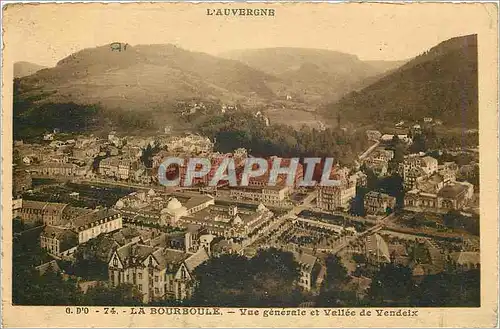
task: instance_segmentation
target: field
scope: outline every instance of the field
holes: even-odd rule
[[[285,124],[291,126],[296,129],[300,129],[304,125],[314,128],[318,129],[321,127],[321,123],[328,127],[328,126],[324,120],[321,116],[312,111],[299,110],[295,109],[269,109],[264,112],[264,115],[268,117],[270,124]]]
[[[79,184],[68,183],[61,186],[53,186],[47,187],[35,192],[28,192],[23,195],[23,199],[29,200],[55,202],[67,203],[73,206],[94,208],[98,206],[102,206],[109,207],[114,205],[118,199],[134,191],[133,189],[127,188],[115,187],[95,186]],[[78,192],[77,196],[69,195],[73,192]]]

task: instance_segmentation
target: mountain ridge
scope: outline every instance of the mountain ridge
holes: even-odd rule
[[[400,65],[402,62],[385,62],[381,66],[379,61],[370,63],[361,60],[355,55],[332,50],[312,48],[286,47],[273,47],[231,51],[220,54],[221,57],[234,59],[242,62],[251,67],[276,76],[280,79],[288,82],[288,86],[282,86],[282,93],[293,95],[310,102],[322,103],[326,100],[338,99],[350,91],[355,90],[364,86],[364,80],[380,75],[387,71]]]
[[[235,61],[222,59],[203,53],[191,52],[167,43],[167,45],[146,45],[128,46],[123,51],[112,51],[109,45],[83,49],[60,60],[55,67],[43,70],[21,79],[22,84],[57,92],[53,99],[72,100],[79,102],[92,102],[99,101],[108,106],[125,106],[139,109],[143,107],[160,106],[167,101],[194,98],[216,98],[236,101],[253,96],[264,99],[273,97],[273,92],[267,85],[268,81],[272,81],[276,78]]]
[[[13,74],[14,78],[20,78],[31,75],[41,70],[46,68],[46,67],[35,63],[24,61],[19,61],[14,63],[14,67]]]
[[[392,122],[402,120],[418,121],[424,117],[432,117],[453,125],[466,126],[478,126],[478,92],[477,69],[477,35],[467,35],[449,39],[444,41],[424,52],[397,69],[379,79],[363,89],[349,93],[337,102],[328,104],[323,110],[324,114],[331,117],[339,116],[349,122],[363,123],[384,122]]]

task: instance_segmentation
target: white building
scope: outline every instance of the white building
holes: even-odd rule
[[[187,253],[182,250],[172,249],[139,244],[131,243],[116,250],[111,257],[108,264],[110,283],[115,286],[125,282],[134,285],[142,294],[144,304],[157,300],[169,299],[178,300],[185,300],[191,298],[195,284],[195,279],[193,275],[194,269],[209,258],[205,249],[201,248],[195,253]]]
[[[81,244],[86,242],[91,239],[96,237],[102,233],[106,233],[118,230],[123,227],[123,220],[121,214],[111,209],[101,209],[82,215],[70,220],[73,231],[78,234],[78,243]]]

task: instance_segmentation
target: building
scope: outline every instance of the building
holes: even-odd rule
[[[113,209],[100,209],[84,214],[83,215],[70,220],[72,229],[78,236],[78,243],[81,244],[86,242],[91,239],[96,237],[101,234],[115,231],[121,229],[123,226],[123,222],[122,215]]]
[[[356,194],[356,187],[357,183],[356,179],[357,175],[353,175],[349,176],[349,172],[347,168],[343,168],[334,172],[332,179],[337,179],[340,183],[339,185],[331,186],[320,186],[318,190],[317,205],[320,209],[329,211],[346,210],[350,207],[350,203]]]
[[[445,181],[444,177],[439,173],[435,173],[429,177],[424,176],[417,178],[414,184],[415,189],[425,193],[436,194],[439,190],[443,188],[446,182]]]
[[[413,142],[413,140],[406,134],[400,134],[396,135],[389,134],[385,134],[381,136],[380,141],[383,143],[391,143],[393,140],[394,136],[396,136],[399,140],[400,141],[408,145],[412,144]]]
[[[430,176],[438,171],[438,162],[436,159],[429,156],[412,155],[405,157],[405,160],[400,164],[399,171],[403,179],[405,189],[410,190],[414,188],[416,183],[417,179],[422,178],[428,177]]]
[[[171,152],[164,150],[160,150],[159,152],[152,157],[152,167],[155,168],[159,168],[159,167],[168,157],[173,156]]]
[[[367,183],[367,175],[361,171],[357,171],[357,172],[353,174],[353,179],[357,180],[356,181],[356,185],[359,187],[366,187]]]
[[[16,219],[19,215],[19,210],[22,209],[22,198],[20,198],[14,199],[16,198],[12,199],[12,209],[13,219]]]
[[[474,189],[473,185],[467,182],[453,182],[445,185],[436,192],[435,193],[431,193],[416,189],[406,192],[404,199],[404,204],[405,208],[421,211],[426,210],[431,211],[446,212],[450,210],[459,210],[465,207],[469,201],[473,196]]]
[[[63,220],[63,212],[67,205],[67,204],[47,202],[36,201],[26,200],[20,200],[21,206],[17,211],[17,215],[21,220],[23,222],[34,224],[38,223],[48,225],[57,225],[62,224]]]
[[[465,271],[474,269],[478,269],[480,266],[480,252],[468,252],[462,251],[460,252],[455,252],[450,254],[450,260],[453,265],[460,269]]]
[[[52,261],[47,262],[40,265],[34,268],[39,272],[39,273],[41,276],[47,273],[57,273],[57,274],[62,272],[56,260],[52,260]]]
[[[443,177],[443,181],[446,183],[455,181],[458,170],[458,165],[454,162],[445,162],[444,164],[439,166],[438,169],[438,173]]]
[[[376,130],[366,130],[366,135],[368,139],[374,141],[378,141],[380,139],[382,135],[380,131]]]
[[[379,148],[370,154],[370,155],[365,161],[365,163],[369,166],[377,164],[383,163],[387,164],[394,156],[394,151],[381,148]]]
[[[140,158],[142,156],[143,152],[143,151],[140,147],[136,146],[128,145],[126,145],[122,147],[121,152],[123,156],[123,157],[128,158],[132,160],[136,160]]]
[[[78,245],[78,237],[76,233],[70,230],[59,227],[49,225],[45,226],[40,236],[40,247],[45,250],[50,254],[56,257],[64,256],[68,256],[73,253],[76,249]]]
[[[76,173],[77,165],[70,163],[50,162],[42,164],[33,170],[37,172],[38,174],[46,176],[74,176]]]
[[[368,263],[374,265],[378,265],[382,263],[391,263],[391,258],[389,248],[385,240],[378,234],[376,233],[366,237],[364,246],[365,250],[365,254]]]
[[[287,186],[280,186],[258,186],[238,187],[217,189],[216,194],[217,197],[235,200],[250,201],[262,203],[265,205],[274,206],[285,206],[289,204],[287,198],[290,193],[291,187]]]
[[[213,257],[217,257],[223,254],[237,254],[242,255],[244,254],[244,250],[241,243],[235,242],[234,239],[222,239],[224,240],[217,241],[212,247],[212,255]]]
[[[263,175],[255,177],[250,177],[247,185],[253,187],[257,186],[261,186],[260,187],[269,185],[270,178],[272,174],[276,174],[276,172],[273,168],[273,162],[276,160],[280,160],[280,167],[286,168],[291,166],[291,159],[287,158],[281,158],[274,156],[267,160],[268,169]],[[290,187],[290,191],[302,181],[304,172],[302,164],[298,163],[295,173],[295,177]],[[287,182],[288,174],[277,174],[276,185],[279,186],[289,185]],[[257,169],[257,165],[256,164],[253,169]]]
[[[213,205],[205,209],[190,216],[183,217],[179,224],[186,228],[193,224],[205,230],[209,234],[227,239],[243,240],[256,237],[260,232],[270,225],[274,214],[261,203],[256,209],[250,209],[238,207],[234,205],[230,206],[225,206]]]
[[[166,208],[162,209],[160,217],[161,219],[161,223],[165,225],[177,225],[179,221],[185,216],[189,216],[194,214],[210,206],[215,204],[214,198],[209,195],[202,195],[198,196],[194,196],[186,199],[180,198],[184,201],[181,203],[177,197],[173,197],[169,200]]]
[[[364,209],[367,214],[375,215],[386,214],[394,209],[396,204],[396,198],[380,192],[370,191],[364,197]]]
[[[388,174],[389,168],[388,163],[384,162],[379,162],[371,165],[370,164],[370,169],[372,169],[373,173],[378,177],[384,177]]]
[[[213,144],[209,138],[198,135],[189,134],[185,136],[174,136],[168,139],[166,143],[167,149],[170,151],[176,151],[185,152],[190,154],[209,153],[213,151]]]
[[[193,274],[194,269],[209,258],[205,249],[201,248],[195,253],[187,253],[181,250],[132,243],[117,249],[110,258],[108,265],[109,277],[110,283],[114,286],[124,283],[128,283],[134,285],[142,294],[144,303],[165,299],[182,300],[189,299],[192,295],[196,281]]]
[[[472,184],[465,182],[455,182],[457,183],[447,185],[442,188],[437,194],[438,200],[438,207],[442,209],[457,210],[463,208],[471,198],[473,194],[473,188]]]
[[[317,257],[310,255],[306,253],[293,252],[294,257],[295,261],[299,264],[300,272],[300,277],[297,283],[297,285],[306,291],[310,291],[316,287],[316,283],[319,274],[321,270],[321,266],[317,260]]]
[[[133,174],[138,167],[137,161],[131,159],[123,158],[118,156],[106,158],[101,160],[99,164],[99,174],[105,176],[114,178],[122,180],[127,180],[133,176]]]
[[[177,223],[182,217],[191,215],[215,203],[214,198],[210,195],[185,195],[181,193],[173,194],[167,194],[157,193],[151,189],[147,192],[134,192],[118,200],[114,207],[118,211],[127,219],[135,221],[137,224],[149,222],[149,224],[168,225],[177,225]]]
[[[120,214],[113,210],[107,209],[98,209],[92,210],[84,208],[71,207],[65,204],[54,204],[46,203],[42,208],[40,204],[30,205],[31,209],[43,209],[37,212],[36,216],[41,216],[45,226],[40,237],[40,246],[56,257],[69,256],[75,251],[77,246],[86,242],[102,234],[116,231],[122,228],[122,218]]]

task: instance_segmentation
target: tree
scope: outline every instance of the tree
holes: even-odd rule
[[[355,197],[351,200],[349,211],[352,215],[359,216],[364,216],[366,212],[365,213],[364,204],[364,197],[368,191],[368,189],[364,187],[361,187],[357,186],[356,189],[356,193]]]
[[[70,279],[64,280],[59,273],[55,273],[49,270],[45,274],[41,275],[34,269],[24,269],[18,270],[16,269],[13,274],[13,304],[20,305],[77,305],[81,304],[81,292],[78,288],[76,281]]]
[[[155,142],[154,145],[149,144],[144,148],[142,150],[142,154],[140,158],[141,162],[147,167],[145,168],[151,168],[153,163],[152,158],[154,154],[158,153],[160,147],[158,142]]]
[[[404,144],[402,143],[398,143],[398,144],[394,146],[393,150],[394,152],[394,156],[389,162],[389,170],[390,172],[394,172],[398,170],[398,165],[404,161],[404,157],[406,153],[406,148]]]
[[[390,143],[390,145],[394,148],[398,145],[402,143],[398,136],[399,135],[394,134]]]
[[[385,177],[378,182],[377,188],[387,194],[396,198],[396,202],[397,206],[402,207],[404,202],[404,193],[403,180],[401,176],[397,174],[390,175],[392,176]]]
[[[411,305],[418,307],[480,307],[480,269],[475,269],[465,272],[452,270],[434,275],[429,275],[425,277],[411,297]]]
[[[366,264],[367,260],[365,255],[363,254],[353,254],[352,258],[354,262],[356,262],[358,264]]]
[[[138,306],[142,305],[142,294],[137,289],[137,288],[130,284],[121,284],[116,287],[110,287],[103,283],[101,283],[93,287],[90,287],[84,296],[83,301],[85,305],[100,306]]]
[[[251,259],[237,255],[223,255],[219,257],[210,259],[195,270],[195,275],[198,281],[191,305],[205,305],[230,306],[265,306],[269,307],[274,306],[297,306],[302,301],[302,297],[295,284],[299,276],[298,264],[294,261],[292,253],[284,252],[272,248],[267,250],[261,250]]]
[[[299,264],[295,261],[292,253],[280,251],[274,248],[259,251],[256,256],[250,260],[250,267],[252,271],[253,281],[251,304],[254,306],[278,306],[282,307],[293,306],[297,306],[301,300],[301,295],[295,284],[298,280],[300,276]]]
[[[219,257],[213,258],[202,264],[195,269],[195,273],[198,283],[193,298],[193,303],[202,306],[206,305],[231,306],[240,305],[245,306],[247,302],[248,289],[251,288],[252,278],[249,266],[249,262],[244,256],[229,254],[224,254]]]
[[[409,297],[412,291],[413,286],[412,279],[412,273],[411,269],[405,266],[397,265],[390,263],[381,266],[380,270],[376,273],[368,290],[368,298],[371,306],[401,306],[408,305],[409,301]]]
[[[73,265],[69,270],[76,275],[91,280],[108,280],[108,262],[112,249],[117,244],[103,234],[102,234],[97,237],[88,241],[81,245],[80,244],[74,254],[75,260]]]
[[[317,299],[318,306],[323,307],[342,307],[355,305],[357,302],[356,292],[350,291],[346,289],[346,285],[350,282],[351,278],[348,274],[346,267],[344,266],[340,257],[336,255],[331,254],[325,259],[326,267],[326,275],[320,290],[320,293]]]
[[[51,260],[47,253],[39,247],[38,240],[34,237],[41,232],[34,229],[21,235],[13,234],[13,266],[12,275],[13,279],[12,286],[12,303],[18,305],[75,305],[80,303],[81,294],[74,280],[63,280],[60,274],[47,270],[43,276],[35,269],[35,267]]]
[[[325,259],[326,267],[326,275],[324,283],[324,287],[328,290],[329,289],[337,289],[350,281],[350,277],[348,276],[348,272],[342,261],[340,257],[336,255],[331,254]]]
[[[421,133],[417,134],[415,134],[412,145],[410,147],[410,152],[413,153],[425,152],[427,149],[427,145],[425,136]]]

